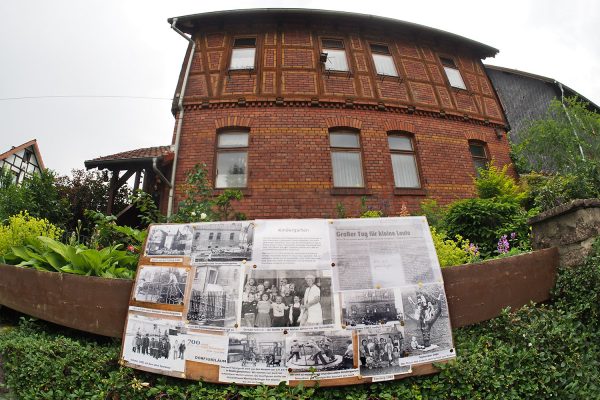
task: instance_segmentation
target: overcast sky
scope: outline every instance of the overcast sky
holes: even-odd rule
[[[174,124],[169,99],[173,94],[187,42],[172,30],[166,20],[170,17],[218,10],[271,7],[296,7],[325,9],[373,14],[421,24],[455,33],[500,49],[495,59],[485,59],[485,63],[517,69],[553,78],[581,93],[595,103],[600,105],[600,2],[595,0],[483,1],[332,1],[136,1],[114,0],[90,1],[7,0],[0,2],[0,49],[1,53],[0,96],[0,153],[36,137],[38,141],[46,166],[64,174],[75,168],[84,168],[83,160],[135,148],[170,144]],[[154,99],[113,98],[43,98],[11,99],[41,96],[128,96]]]

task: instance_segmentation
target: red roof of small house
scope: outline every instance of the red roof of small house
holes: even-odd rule
[[[135,149],[100,157],[90,160],[86,160],[84,163],[87,169],[98,167],[104,167],[112,164],[132,162],[140,162],[149,161],[154,158],[158,158],[164,161],[170,161],[173,157],[173,151],[170,146],[157,146],[155,147],[151,147]]]
[[[13,154],[14,154],[23,149],[32,146],[40,169],[45,169],[45,167],[37,143],[36,139],[34,139],[15,147],[13,147],[9,150],[1,154],[0,155],[0,160],[8,157]]]

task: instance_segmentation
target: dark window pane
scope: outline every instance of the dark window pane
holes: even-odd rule
[[[370,46],[372,52],[377,53],[389,55],[390,53],[388,46],[384,45],[376,44],[371,44]]]
[[[484,146],[480,144],[471,144],[469,145],[470,151],[472,156],[475,157],[487,158],[487,157]]]
[[[238,38],[234,40],[234,47],[255,47],[256,43],[256,39],[254,38]]]
[[[344,49],[343,41],[342,40],[332,39],[323,39],[322,42],[323,48],[336,49]]]

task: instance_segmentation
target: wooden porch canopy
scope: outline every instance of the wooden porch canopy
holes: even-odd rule
[[[99,170],[106,169],[111,171],[111,176],[109,190],[109,196],[107,210],[107,214],[111,215],[113,210],[115,195],[119,189],[135,174],[133,190],[140,189],[152,195],[158,194],[160,198],[160,191],[158,188],[165,184],[169,188],[171,185],[167,177],[170,169],[174,154],[170,146],[158,146],[154,147],[136,149],[88,160],[84,162],[86,169],[98,168]]]

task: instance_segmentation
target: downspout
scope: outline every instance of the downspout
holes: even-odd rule
[[[573,124],[569,113],[564,103],[564,92],[563,87],[561,83],[557,81],[554,81],[559,87],[561,91],[561,104],[566,114],[573,131],[574,134],[578,141],[578,145],[580,152],[583,161],[586,161],[584,153],[582,147],[580,143],[579,137]]]
[[[176,174],[180,140],[184,112],[183,103],[187,83],[195,50],[195,42],[176,27],[176,25],[178,18],[173,18],[171,28],[179,34],[191,44],[191,49],[179,96],[177,117],[176,122],[176,132],[174,148],[174,155],[169,192],[168,201],[167,218],[171,217],[173,210],[173,206]]]
[[[153,170],[155,173],[161,180],[163,182],[169,187],[171,188],[172,186],[171,182],[170,182],[158,168],[157,162],[158,158],[159,157],[153,157],[152,162],[152,166]]]

